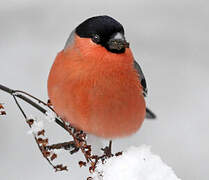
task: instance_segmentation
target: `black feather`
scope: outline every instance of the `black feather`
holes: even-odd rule
[[[146,80],[141,68],[138,63],[134,60],[134,68],[137,70],[140,82],[143,88],[143,94],[146,98],[147,95],[147,90],[148,92],[147,87],[147,85]]]
[[[143,73],[141,68],[138,63],[134,60],[134,67],[137,71],[139,78],[141,84],[143,88],[143,94],[146,98],[147,95],[147,90],[148,92],[147,87],[147,86],[144,74]],[[156,117],[156,115],[148,108],[146,108],[146,119],[155,119]]]
[[[146,108],[146,118],[149,119],[156,119],[156,115],[148,108]]]

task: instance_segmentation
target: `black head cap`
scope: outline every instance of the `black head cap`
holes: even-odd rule
[[[108,48],[108,42],[114,34],[118,33],[122,33],[120,34],[124,35],[124,29],[122,25],[117,21],[111,17],[107,16],[96,16],[88,19],[83,22],[77,27],[75,31],[77,35],[83,38],[91,38],[94,42],[103,46],[110,51],[117,53],[121,53],[125,51],[125,48],[118,50],[112,50]]]

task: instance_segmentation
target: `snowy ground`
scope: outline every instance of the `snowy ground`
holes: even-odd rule
[[[114,151],[119,151],[132,145],[137,146],[143,144],[151,145],[154,153],[159,155],[165,163],[172,167],[179,178],[183,180],[207,180],[209,176],[208,166],[209,158],[209,145],[208,141],[209,113],[208,109],[209,103],[209,63],[208,59],[209,55],[208,47],[209,43],[208,1],[183,0],[169,1],[164,0],[154,1],[150,0],[132,1],[111,0],[99,1],[86,1],[78,0],[74,1],[64,0],[59,1],[51,0],[42,1],[10,0],[0,0],[0,82],[10,87],[27,91],[44,100],[47,99],[46,81],[50,67],[58,51],[62,49],[72,29],[83,20],[91,16],[101,14],[108,14],[119,20],[125,27],[127,39],[131,44],[132,49],[137,60],[142,66],[148,83],[149,93],[147,100],[148,104],[158,115],[158,120],[154,122],[146,121],[139,132],[131,137],[113,142]],[[71,157],[67,154],[61,155],[61,161],[69,165],[70,172],[64,173],[55,173],[41,156],[32,136],[27,135],[28,128],[12,100],[8,95],[0,92],[0,102],[6,102],[7,117],[0,117],[0,141],[1,145],[0,154],[1,163],[0,167],[0,179],[19,180],[32,179],[48,179],[52,180],[83,179],[87,174],[87,169],[80,169],[75,162],[77,158],[83,158],[78,155]],[[58,127],[54,126],[50,122],[47,126],[52,143],[64,141],[69,137]],[[36,115],[34,110],[26,107],[29,113]]]

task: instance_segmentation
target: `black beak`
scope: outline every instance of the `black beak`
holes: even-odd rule
[[[113,34],[112,36],[107,43],[108,47],[109,50],[116,51],[123,51],[126,49],[124,48],[129,48],[129,43],[126,41],[123,33],[118,32],[118,33]]]
[[[111,39],[108,41],[108,45],[109,49],[113,50],[117,50],[120,51],[122,49],[129,48],[129,43],[124,39],[113,39],[115,38]]]

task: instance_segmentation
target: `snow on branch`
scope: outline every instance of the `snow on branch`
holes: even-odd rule
[[[167,165],[163,162],[159,156],[154,154],[150,151],[150,147],[146,146],[147,145],[143,145],[139,147],[132,147],[130,148],[120,156],[115,156],[106,160],[106,162],[98,164],[93,176],[93,180],[180,180],[175,174],[173,170]]]

